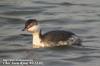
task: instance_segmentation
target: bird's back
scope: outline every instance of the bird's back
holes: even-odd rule
[[[56,31],[51,31],[44,34],[43,36],[43,40],[46,41],[50,41],[55,42],[62,41],[66,40],[73,35],[76,35],[73,33],[68,31],[58,30],[54,30]]]
[[[54,45],[80,45],[81,43],[80,38],[79,40],[79,36],[78,38],[74,33],[67,31],[59,30],[55,30],[57,31],[51,31],[44,34],[42,38],[43,40],[41,41],[46,42],[49,44]]]

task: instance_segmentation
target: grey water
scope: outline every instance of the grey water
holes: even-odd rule
[[[0,66],[100,66],[100,0],[0,0]],[[85,47],[65,47],[45,48],[33,49],[32,46],[32,37],[30,33],[21,31],[24,27],[24,24],[27,19],[32,19],[32,18],[38,20],[42,30],[42,34],[43,33],[53,30],[62,30],[71,31],[78,35],[82,40],[82,45]],[[25,65],[19,64],[3,64],[3,59],[27,59],[27,60],[31,59],[38,62],[43,62],[40,64],[36,63],[32,64],[23,64]]]

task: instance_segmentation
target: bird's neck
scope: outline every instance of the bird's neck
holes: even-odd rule
[[[37,31],[32,34],[33,36],[33,46],[41,46],[42,44],[41,45],[42,41],[41,36],[41,31],[39,31],[41,30]]]

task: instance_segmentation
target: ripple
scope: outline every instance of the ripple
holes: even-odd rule
[[[90,59],[86,57],[78,57],[80,58],[76,58],[68,59],[62,59],[65,60],[75,61],[82,62],[86,62],[90,61]]]
[[[58,5],[66,6],[68,6],[77,5],[69,2],[63,2]]]
[[[24,22],[25,22],[25,20],[17,18],[10,17],[8,16],[3,16],[5,17],[0,16],[1,19],[0,24],[1,25],[9,25],[14,24],[12,25],[21,24]],[[3,20],[4,20],[4,21],[3,22]]]
[[[15,16],[21,15],[25,15],[34,14],[38,14],[42,12],[43,11],[45,10],[41,10],[39,9],[37,10],[28,10],[16,11],[18,10],[14,11],[10,11],[2,13],[2,14],[7,15],[17,15]]]
[[[12,56],[8,55],[0,55],[0,59],[3,58],[3,59],[6,58],[10,58]]]
[[[0,8],[3,7],[1,8],[8,7],[12,7],[12,5],[8,4],[10,5],[6,4],[0,4]]]
[[[63,3],[59,3],[59,5],[66,6],[82,6],[95,7],[100,7],[100,5],[92,4],[81,3],[77,3],[65,2],[61,2]]]
[[[35,3],[39,4],[37,3],[42,4],[46,4],[49,5],[47,4],[54,5],[59,4],[57,3],[52,3],[45,1],[33,1],[33,3]]]
[[[64,66],[68,65],[69,66],[73,66],[74,64],[75,63],[61,61],[57,60],[48,60],[44,62],[46,62],[45,66],[46,65],[47,66],[51,65],[49,66],[57,66],[61,65]]]
[[[12,50],[9,49],[7,50],[0,50],[0,53],[10,53],[15,52],[13,53],[19,52],[30,51],[33,49],[10,49]]]
[[[30,41],[31,40],[30,36],[32,35],[24,34],[21,34],[17,35],[8,36],[5,38],[1,40],[3,41],[17,41],[15,42],[20,41],[24,41],[22,40],[26,41],[24,40]],[[28,36],[27,38],[25,37]]]
[[[67,59],[62,59],[66,61],[68,60],[78,62],[82,62],[86,63],[87,61],[87,63],[91,61],[93,61],[93,59],[100,58],[100,56],[82,56],[80,57]]]
[[[100,38],[99,36],[86,36],[85,38],[89,39]]]
[[[9,46],[19,47],[23,47],[23,45],[19,44],[10,44]]]
[[[100,22],[100,20],[95,19],[92,19],[88,20],[83,20],[80,22]]]

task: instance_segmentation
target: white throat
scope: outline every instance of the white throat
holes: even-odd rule
[[[33,32],[33,45],[41,45],[41,39],[39,35],[39,32],[35,32],[34,34]]]

